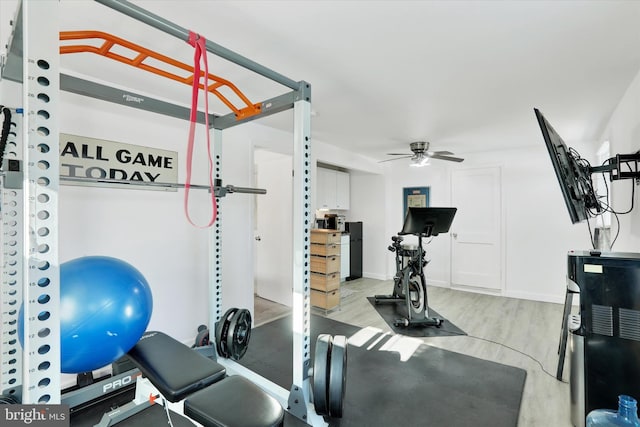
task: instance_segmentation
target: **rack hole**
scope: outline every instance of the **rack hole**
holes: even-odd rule
[[[41,304],[45,304],[49,302],[50,300],[50,295],[46,294],[43,294],[38,297],[38,302]]]
[[[50,384],[51,380],[48,378],[43,378],[43,379],[39,381],[38,386],[42,388],[48,386]]]
[[[49,169],[50,165],[49,162],[42,160],[40,161],[38,161],[37,164],[40,169],[45,170]]]
[[[46,187],[50,185],[50,180],[46,177],[39,177],[38,179],[38,183],[41,187],[42,186]]]
[[[50,283],[50,279],[45,277],[46,278],[43,278],[39,279],[37,283],[39,287],[47,287]]]
[[[50,82],[46,77],[41,76],[37,78],[37,81],[40,85],[45,86],[49,86]]]
[[[46,270],[50,268],[50,263],[47,261],[42,261],[37,264],[37,268],[42,271]]]
[[[37,128],[37,132],[42,136],[48,136],[50,133],[49,129],[47,127],[41,126]]]
[[[44,328],[38,331],[38,335],[40,338],[44,338],[50,335],[50,329],[48,328]]]
[[[48,103],[50,101],[50,97],[44,93],[39,93],[36,98],[46,103]]]
[[[41,404],[47,403],[51,400],[51,396],[47,394],[45,394],[39,398],[38,403]]]
[[[43,59],[37,61],[37,63],[38,67],[45,70],[48,70],[50,67],[49,63],[45,60],[41,60]]]
[[[37,148],[40,153],[47,153],[51,150],[50,149],[49,145],[42,143],[40,144],[38,144]]]
[[[38,320],[43,321],[48,320],[50,316],[50,312],[46,311],[45,311],[38,313]],[[41,354],[43,354],[42,352]]]
[[[43,237],[49,235],[50,230],[46,227],[40,227],[37,232],[40,237]]]
[[[39,194],[37,198],[40,203],[47,203],[50,199],[50,197],[46,194]]]
[[[49,369],[50,365],[51,366],[50,362],[46,361],[41,363],[38,365],[38,370],[43,371]]]
[[[50,248],[49,245],[45,244],[42,244],[38,246],[38,252],[41,253],[45,253],[49,252]]]
[[[48,111],[44,110],[40,110],[37,112],[38,116],[39,116],[44,119],[49,119],[50,117],[50,115]]]
[[[48,211],[44,210],[37,212],[37,217],[41,220],[45,220],[49,218],[50,215]]]

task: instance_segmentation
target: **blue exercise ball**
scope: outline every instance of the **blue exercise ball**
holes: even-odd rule
[[[135,345],[147,328],[152,312],[152,296],[150,288],[144,276],[133,266],[119,259],[102,256],[89,256],[75,259],[60,265],[61,371],[65,373],[78,373],[91,371],[109,364],[121,357]]]

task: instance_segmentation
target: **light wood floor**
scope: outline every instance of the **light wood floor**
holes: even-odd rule
[[[518,427],[571,427],[569,405],[568,364],[565,365],[563,382],[557,381],[555,377],[558,357],[557,352],[563,305],[478,294],[435,287],[428,287],[429,305],[441,315],[466,332],[470,336],[420,338],[425,344],[525,369],[527,374]],[[328,313],[327,317],[361,327],[372,327],[392,333],[390,329],[367,300],[367,296],[392,293],[392,282],[369,279],[359,279],[342,283],[343,296],[340,308]],[[255,306],[255,325],[260,324],[287,314],[290,308],[256,297]],[[326,313],[314,309],[314,313],[323,315]]]

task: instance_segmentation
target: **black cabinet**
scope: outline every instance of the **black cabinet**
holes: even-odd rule
[[[345,231],[349,233],[350,237],[350,275],[346,280],[353,280],[362,277],[362,238],[363,224],[360,220],[359,222],[345,222]]]

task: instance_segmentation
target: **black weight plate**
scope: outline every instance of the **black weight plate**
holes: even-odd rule
[[[8,404],[10,405],[17,404],[19,403],[16,397],[10,395],[4,394],[6,395],[0,395],[0,404]]]
[[[315,408],[317,414],[329,416],[328,402],[329,368],[329,363],[331,354],[332,340],[332,336],[328,334],[320,334],[317,338],[315,348],[313,374],[313,400]]]
[[[347,337],[340,335],[333,336],[330,363],[328,395],[329,410],[331,417],[341,418],[343,413],[343,405],[346,388],[347,362]]]
[[[251,333],[251,325],[252,321],[250,311],[246,309],[239,309],[234,315],[230,323],[227,338],[227,350],[229,354],[229,357],[235,360],[240,360],[247,350]]]
[[[230,323],[233,316],[238,309],[236,308],[231,308],[220,318],[216,325],[215,335],[216,343],[216,348],[219,356],[226,358],[230,357],[229,356],[227,345],[227,337]]]

